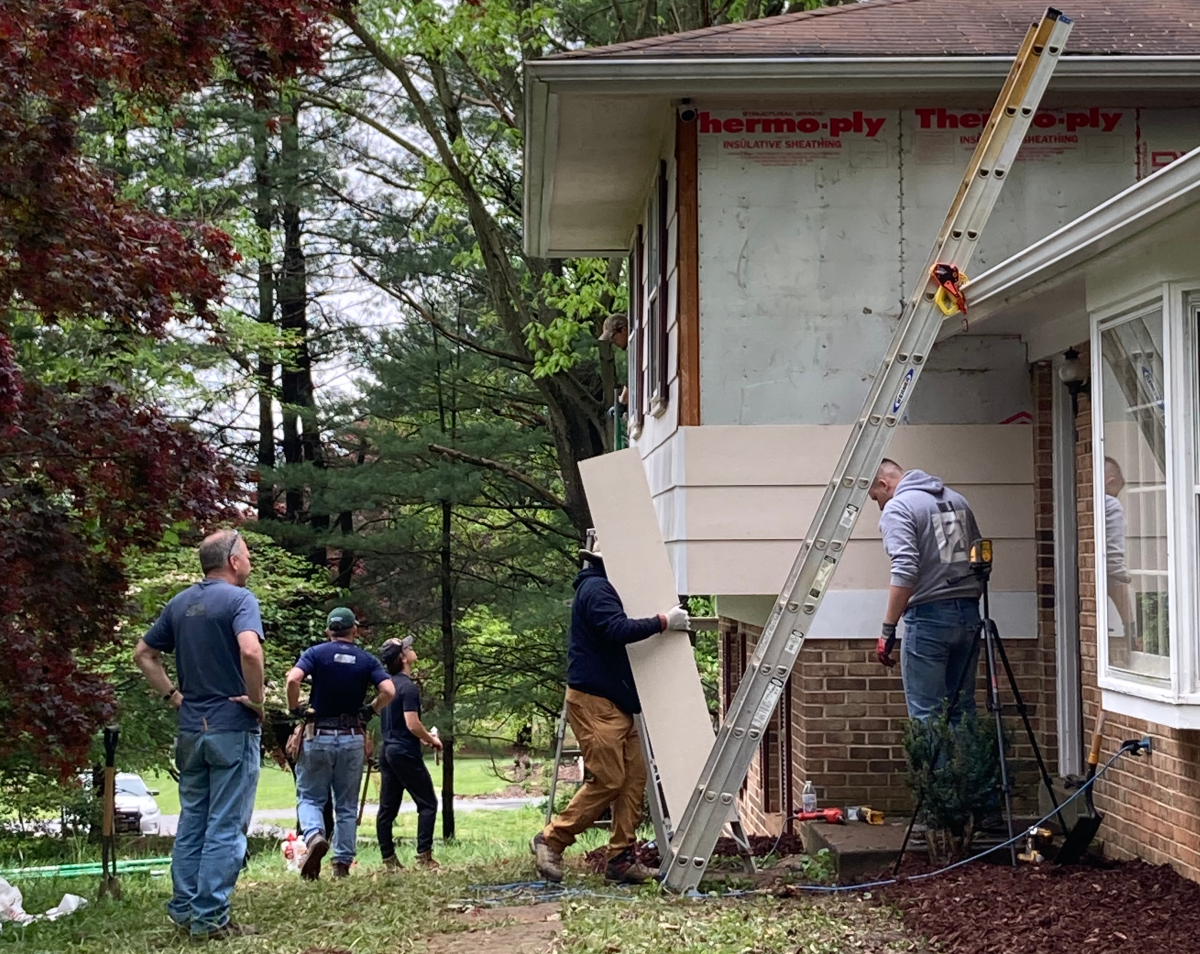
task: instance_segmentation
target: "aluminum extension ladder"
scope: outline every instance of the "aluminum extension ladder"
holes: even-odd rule
[[[965,175],[922,274],[921,283],[907,303],[867,399],[769,619],[672,842],[663,883],[678,893],[698,887],[718,838],[823,597],[829,585],[892,436],[944,321],[937,299],[940,286],[931,273],[937,263],[966,268],[1070,33],[1072,21],[1052,7],[1027,33],[974,152]]]

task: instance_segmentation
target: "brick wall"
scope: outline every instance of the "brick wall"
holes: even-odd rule
[[[1187,877],[1200,881],[1200,731],[1178,730],[1108,712],[1103,732],[1101,765],[1111,757],[1122,741],[1147,735],[1153,738],[1154,752],[1149,758],[1124,758],[1118,761],[1094,789],[1097,809],[1106,816],[1097,839],[1102,841],[1107,855],[1122,858],[1140,858],[1155,864],[1169,863]],[[1086,394],[1079,397],[1076,445],[1080,564],[1081,648],[1085,730],[1091,735],[1100,707],[1100,692],[1097,685],[1097,630],[1096,567],[1092,473],[1091,406]],[[1087,348],[1080,348],[1083,361],[1087,362]]]
[[[898,669],[886,674],[874,657],[874,640],[813,640],[803,647],[792,677],[790,735],[794,808],[798,809],[805,780],[813,779],[821,807],[863,804],[900,816],[912,810],[911,798],[901,778],[905,767],[903,735],[908,718]],[[1042,718],[1047,705],[1040,692],[1043,649],[1040,639],[1007,642],[1008,654],[1041,745],[1045,723],[1052,723],[1053,703],[1049,703],[1051,718]],[[768,810],[772,789],[764,789],[762,748],[752,762],[741,800],[743,819],[749,832],[778,833],[781,815]],[[1010,706],[1012,698],[1003,682],[1001,694],[1006,706],[1006,729],[1014,747],[1010,763],[1016,773],[1018,807],[1032,809],[1036,801],[1037,778],[1030,748]],[[762,630],[744,623],[723,619],[722,630],[734,640],[744,639],[751,655]],[[770,784],[777,787],[779,758],[770,759]],[[983,667],[981,662],[977,701],[984,716]],[[778,727],[784,708],[782,702],[774,719]]]
[[[782,701],[772,722],[772,754],[781,740],[791,747],[791,789],[796,810],[805,781],[813,780],[821,807],[863,804],[898,815],[911,811],[911,799],[901,777],[906,764],[902,738],[908,718],[898,666],[889,673],[875,660],[873,639],[815,640],[805,644],[792,675],[790,734],[782,724]],[[1031,369],[1036,421],[1030,431],[1034,449],[1038,602],[1036,639],[1012,638],[1014,634],[1001,634],[1039,746],[1052,772],[1056,771],[1054,582],[1051,388],[1058,385],[1050,364],[1040,364]],[[741,798],[742,815],[748,831],[777,833],[782,821],[771,800],[779,785],[780,757],[767,758],[765,780],[762,746],[753,761]],[[1007,682],[1001,673],[1001,696],[1019,810],[1036,809],[1039,778],[1030,745],[1014,708]],[[738,652],[743,649],[748,660],[762,632],[758,627],[728,619],[721,620],[723,668],[728,657],[740,679]],[[981,717],[985,717],[985,667],[981,658],[977,687],[977,702]],[[737,679],[722,679],[723,688],[736,690]]]

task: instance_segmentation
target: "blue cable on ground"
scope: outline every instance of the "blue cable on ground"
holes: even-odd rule
[[[1093,786],[1121,756],[1139,748],[1140,742],[1130,742],[1121,746],[1113,756],[1056,809],[1005,842],[940,869],[902,878],[890,878],[854,885],[789,885],[790,890],[830,894],[867,891],[876,888],[892,886],[905,881],[920,881],[940,876],[976,861],[994,852],[1006,849],[1054,817]],[[548,881],[529,881],[498,885],[470,885],[471,890],[501,892],[488,897],[459,899],[458,903],[466,905],[484,905],[495,906],[512,901],[523,892],[535,894],[537,902],[548,902],[576,896],[627,901],[633,901],[638,896],[610,894],[582,887],[570,888]],[[765,894],[761,889],[703,893],[693,890],[681,896],[694,900],[716,900]]]
[[[1003,843],[937,870],[901,878],[890,878],[854,885],[789,885],[792,890],[820,893],[834,893],[860,891],[895,885],[903,881],[916,881],[928,879],[942,875],[976,861],[990,854],[1007,848],[1024,838],[1034,829],[1039,828],[1094,785],[1121,756],[1138,747],[1138,743],[1128,743],[1121,746],[1118,750],[1092,778],[1081,785],[1078,790],[1052,811],[1035,823]],[[714,895],[705,895],[698,892],[690,892],[685,896],[698,898],[711,897],[734,897],[761,893],[753,889]]]

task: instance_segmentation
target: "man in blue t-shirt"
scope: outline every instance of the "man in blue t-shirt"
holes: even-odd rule
[[[249,549],[237,530],[221,530],[206,537],[198,549],[204,579],[173,598],[137,646],[133,658],[154,690],[180,715],[174,756],[179,774],[180,817],[172,855],[173,896],[167,906],[170,918],[197,938],[222,938],[252,931],[229,920],[230,899],[246,852],[246,836],[258,781],[261,758],[260,726],[264,701],[263,631],[258,602],[245,587],[251,568]],[[178,688],[173,684],[162,662],[162,653],[175,654]]]
[[[383,747],[379,760],[381,789],[377,821],[377,835],[384,865],[388,870],[400,870],[401,866],[396,858],[392,829],[405,789],[409,792],[417,808],[417,866],[434,870],[439,867],[432,857],[432,844],[437,802],[429,772],[422,757],[421,742],[441,751],[443,742],[425,729],[420,718],[420,692],[410,673],[418,655],[413,648],[414,637],[410,635],[402,639],[388,639],[381,648],[380,656],[392,678],[395,689],[395,700],[381,712]]]
[[[325,832],[323,810],[331,790],[335,817],[333,877],[346,877],[356,854],[357,801],[365,753],[365,727],[371,716],[381,711],[394,697],[392,682],[378,659],[355,644],[359,628],[353,612],[346,608],[337,608],[327,616],[326,642],[307,649],[286,676],[288,708],[306,721],[304,742],[295,766],[299,823],[309,851],[300,873],[307,881],[319,878],[321,860],[330,848]],[[299,708],[300,687],[305,678],[312,679],[308,708]],[[378,690],[372,706],[363,705],[368,690],[373,684]]]

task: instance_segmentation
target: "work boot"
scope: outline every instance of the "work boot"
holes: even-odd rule
[[[553,849],[545,840],[540,832],[531,840],[531,851],[535,857],[535,864],[539,875],[547,881],[558,883],[563,880],[562,859],[561,853]]]
[[[394,854],[383,858],[382,863],[386,873],[390,873],[403,871],[404,867],[398,860]]]
[[[307,846],[308,852],[300,872],[302,879],[315,882],[320,876],[321,861],[329,849],[329,843],[321,832],[315,832],[307,839]]]
[[[644,884],[654,879],[658,874],[657,870],[643,865],[637,861],[632,848],[626,850],[609,859],[605,871],[606,881],[631,884]]]
[[[332,877],[335,879],[340,879],[349,877],[350,873],[350,865],[342,862],[334,862],[332,866]]]
[[[416,857],[416,867],[427,870],[439,870],[441,867],[433,857],[431,851],[419,852]]]

